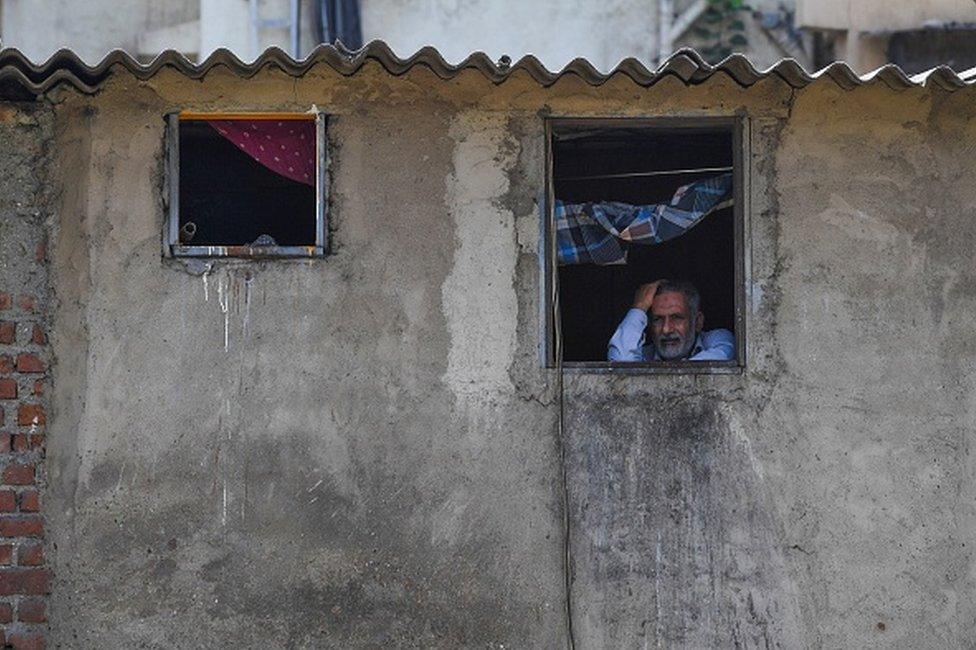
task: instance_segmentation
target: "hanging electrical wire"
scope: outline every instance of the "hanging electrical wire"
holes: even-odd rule
[[[638,172],[593,175],[565,177],[554,179],[554,181],[567,181],[590,180],[641,177],[647,177],[707,173],[726,172],[733,171],[733,166],[723,166],[721,167],[706,167]]]

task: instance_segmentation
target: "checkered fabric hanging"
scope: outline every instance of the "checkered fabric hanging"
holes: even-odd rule
[[[633,205],[617,202],[595,202],[572,204],[556,200],[554,208],[555,216],[558,263],[562,265],[593,264],[602,265],[626,263],[626,242],[648,245],[661,243],[682,235],[711,213],[732,205],[733,177],[731,172],[688,184],[679,188],[668,204]]]

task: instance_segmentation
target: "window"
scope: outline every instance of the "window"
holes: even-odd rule
[[[565,367],[598,370],[625,368],[654,372],[737,372],[744,364],[744,256],[740,121],[734,118],[662,119],[551,119],[548,124],[548,173],[546,358]],[[704,322],[701,336],[685,337],[686,347],[670,340],[670,333],[659,340],[664,348],[675,344],[674,353],[659,353],[654,345],[654,313],[646,315],[645,345],[632,346],[640,355],[608,360],[608,345],[632,307],[637,287],[662,278],[691,284],[699,293]],[[715,354],[704,352],[714,343]]]
[[[168,138],[169,213],[166,229],[166,254],[176,256],[221,257],[313,257],[323,255],[326,247],[325,208],[326,203],[325,162],[325,116],[317,113],[259,114],[184,113],[169,115]]]

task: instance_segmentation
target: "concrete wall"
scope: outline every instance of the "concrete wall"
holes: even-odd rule
[[[362,5],[364,40],[383,39],[401,56],[408,56],[424,45],[436,46],[449,62],[460,62],[473,51],[483,51],[496,60],[507,53],[513,61],[527,54],[534,54],[552,69],[559,69],[577,57],[585,57],[601,70],[609,70],[623,58],[634,56],[649,62],[657,56],[657,0],[615,0],[600,3],[552,0],[539,2],[494,3],[483,0],[430,0],[420,3],[403,0],[363,0]]]
[[[424,2],[405,0],[362,0],[364,40],[383,39],[401,56],[408,56],[424,45],[434,45],[450,62],[459,63],[473,51],[485,51],[494,61],[506,54],[514,61],[527,54],[536,55],[549,69],[558,70],[577,57],[584,57],[600,70],[609,71],[624,58],[635,57],[652,67],[657,64],[659,47],[659,2],[655,0],[616,0],[601,3],[559,0],[501,3],[482,0],[428,0]],[[785,50],[761,30],[747,11],[740,16],[747,25],[749,43],[744,50],[757,66],[768,67],[785,56],[797,56],[797,52]],[[792,7],[793,2],[762,1],[750,3],[755,10],[774,10],[781,6]],[[674,48],[698,44],[689,30],[675,37]],[[692,2],[674,3],[677,12],[684,11]]]
[[[183,83],[159,89],[116,86],[105,91],[90,114],[79,102],[63,109],[64,146],[87,160],[63,169],[65,185],[81,188],[56,246],[61,307],[58,318],[59,444],[51,446],[52,524],[59,560],[51,640],[79,647],[324,647],[545,645],[562,637],[561,535],[551,378],[538,367],[535,340],[518,334],[535,330],[535,217],[526,185],[513,186],[509,175],[538,167],[543,143],[534,137],[522,143],[514,128],[537,134],[535,117],[475,111],[421,98],[421,79],[348,82],[334,75],[299,83],[262,76],[251,84],[230,83],[218,73],[201,91]],[[189,100],[198,108],[262,104],[304,111],[313,102],[330,110],[335,157],[332,211],[335,254],[323,261],[220,264],[199,276],[160,256],[162,113]],[[531,234],[531,243],[518,246],[520,228]]]
[[[94,63],[101,59],[109,50],[120,48],[136,54],[139,35],[143,32],[199,18],[199,0],[168,0],[164,2],[147,2],[143,0],[131,0],[76,2],[72,0],[2,0],[0,35],[5,46],[21,49],[31,60],[42,62],[59,49],[66,47],[73,49],[84,61]]]
[[[248,0],[168,0],[164,2],[152,2],[148,0],[89,0],[83,3],[64,0],[0,0],[0,38],[5,46],[18,48],[32,60],[41,62],[61,48],[69,48],[90,64],[98,63],[110,50],[122,49],[137,57],[148,60],[165,49],[175,49],[192,58],[202,59],[219,47],[231,48],[241,59],[250,60],[272,45],[290,52],[290,37],[287,29],[263,28],[258,32],[258,43],[252,43]],[[311,15],[312,0],[301,0],[302,17],[300,36],[302,53],[316,46]],[[286,19],[289,15],[289,0],[260,0],[260,17],[267,19]]]
[[[971,91],[950,96],[911,91],[898,100],[882,87],[845,92],[827,84],[797,92],[787,120],[754,119],[751,152],[749,368],[745,375],[696,378],[572,376],[566,394],[573,460],[571,485],[577,577],[574,598],[582,647],[624,647],[638,640],[667,647],[964,647],[973,636],[972,599],[973,466],[967,452],[974,432],[973,346],[968,335],[973,311],[974,173],[967,162],[976,146],[976,124]]]
[[[974,636],[970,538],[974,531],[972,330],[976,185],[970,161],[976,142],[974,92],[892,91],[883,86],[843,91],[826,81],[795,92],[772,78],[744,91],[723,75],[691,88],[670,77],[645,90],[620,77],[594,89],[569,76],[545,91],[521,75],[495,87],[473,72],[446,84],[421,67],[394,79],[373,66],[349,79],[318,68],[299,82],[270,71],[243,82],[218,69],[201,85],[164,72],[145,85],[118,75],[93,99],[66,95],[57,106],[55,185],[64,189],[53,256],[55,385],[48,458],[50,547],[55,568],[51,642],[74,647],[560,647],[566,636],[558,421],[562,396],[569,494],[573,623],[577,647],[874,647],[958,647]],[[748,366],[744,374],[716,376],[566,375],[562,395],[554,372],[539,365],[538,191],[543,185],[542,107],[557,115],[748,115]],[[332,113],[334,256],[311,262],[222,262],[202,276],[161,257],[163,117],[168,109],[256,108],[255,102],[279,110],[317,105]]]

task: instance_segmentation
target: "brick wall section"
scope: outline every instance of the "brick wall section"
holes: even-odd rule
[[[20,650],[44,648],[46,635],[47,603],[52,577],[45,553],[44,489],[45,479],[45,440],[51,356],[47,346],[47,309],[49,298],[46,246],[50,215],[48,187],[44,180],[47,168],[50,121],[49,107],[43,102],[5,102],[0,101],[0,173],[14,190],[0,197],[0,647]]]
[[[38,312],[36,296],[15,296],[0,291],[0,439],[0,579],[0,622],[4,628],[5,642],[15,648],[43,647],[44,627],[46,616],[44,596],[49,592],[51,575],[44,558],[44,522],[42,513],[44,476],[45,395],[48,373],[43,320]]]

